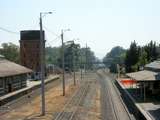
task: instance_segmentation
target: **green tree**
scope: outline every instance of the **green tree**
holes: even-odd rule
[[[78,64],[79,60],[80,54],[79,56],[80,52],[79,53],[80,49],[80,45],[79,44],[75,44],[74,42],[65,46],[65,64],[66,62],[65,67],[71,69],[69,70],[73,71],[73,67],[77,68],[79,63]]]
[[[141,52],[139,58],[139,63],[138,61],[139,66],[144,67],[144,65],[148,63],[147,57],[147,53],[144,49],[143,47],[141,50]]]
[[[7,59],[14,62],[19,63],[20,62],[20,58],[19,54],[20,56],[19,46],[16,45],[12,43],[2,43],[1,47],[2,45],[2,49],[0,49],[0,54],[2,55]]]
[[[138,67],[137,64],[139,60],[139,47],[138,47],[136,42],[135,41],[131,43],[130,47],[127,51],[126,54],[125,63],[126,67],[126,71],[129,72],[137,71]]]
[[[48,64],[53,64],[57,65],[58,63],[58,58],[61,56],[60,51],[60,47],[46,47],[45,49],[46,51],[45,56],[47,65]]]
[[[126,50],[119,46],[115,46],[117,47],[112,48],[110,52],[106,54],[107,55],[103,58],[103,62],[106,66],[106,67],[110,68],[110,71],[116,73],[117,71],[117,64],[121,64],[120,65],[124,64],[125,57],[126,51]]]
[[[145,46],[144,47],[144,48],[147,53],[147,59],[150,63],[151,62],[157,59],[159,55],[158,54],[157,50],[158,46],[157,47],[156,42],[153,42],[151,39],[150,43]]]

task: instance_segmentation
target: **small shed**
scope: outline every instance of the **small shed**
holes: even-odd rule
[[[9,61],[5,59],[0,59],[0,95],[6,94],[13,91],[26,87],[27,79],[27,74],[32,72],[32,70],[20,65],[13,62]]]
[[[138,84],[141,90],[142,92],[143,90],[143,96],[145,101],[146,96],[146,93],[149,93],[154,94],[158,92],[159,90],[160,92],[160,74],[157,72],[145,70],[142,71],[134,72],[126,74],[127,76],[136,81],[136,84]]]

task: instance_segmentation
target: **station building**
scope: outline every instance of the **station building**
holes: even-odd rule
[[[140,93],[144,100],[144,101],[146,100],[146,96],[155,96],[159,95],[160,91],[160,61],[155,61],[150,63],[146,65],[145,64],[144,70],[136,72],[129,73],[125,74],[130,78],[135,81],[136,88],[139,88],[140,89]]]
[[[0,96],[11,92],[26,87],[27,83],[27,74],[31,73],[32,71],[32,70],[20,65],[13,62],[7,60],[3,58],[0,58]]]

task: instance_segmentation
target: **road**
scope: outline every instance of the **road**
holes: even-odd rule
[[[129,113],[122,100],[120,96],[120,92],[119,94],[118,91],[114,85],[113,80],[113,79],[110,75],[105,73],[106,72],[100,71],[99,71],[97,75],[98,75],[98,77],[100,84],[101,88],[100,86],[101,97],[100,95],[101,101],[101,110],[102,120],[134,120],[134,117]]]

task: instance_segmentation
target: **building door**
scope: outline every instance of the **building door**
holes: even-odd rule
[[[9,76],[7,79],[6,77],[6,88],[7,92],[12,92],[12,88],[11,79]]]
[[[8,92],[12,92],[12,84],[10,83],[8,83]]]

